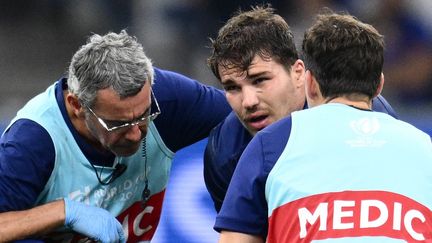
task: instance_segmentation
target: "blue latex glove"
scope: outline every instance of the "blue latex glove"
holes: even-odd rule
[[[121,225],[117,219],[114,216],[104,209],[92,206],[90,206],[64,198],[65,208],[65,225],[75,231],[89,237],[93,240],[104,243],[121,242],[121,243],[126,242],[123,230]]]

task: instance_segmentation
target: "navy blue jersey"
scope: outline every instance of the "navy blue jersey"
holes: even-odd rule
[[[231,112],[226,119],[213,129],[209,136],[208,143],[205,150],[204,159],[204,179],[208,190],[214,203],[214,206],[217,212],[219,212],[234,171],[237,165],[239,159],[243,151],[252,138],[250,134],[243,126],[233,112]],[[386,113],[396,118],[396,114],[393,109],[382,96],[377,96],[373,101],[373,110]]]
[[[161,113],[154,123],[163,141],[171,151],[175,152],[206,137],[211,129],[223,119],[231,110],[222,91],[209,86],[203,85],[196,81],[176,73],[155,68],[155,82],[153,86],[153,90],[160,106]],[[53,170],[55,153],[53,143],[47,131],[33,121],[22,119],[16,121],[3,135],[0,140],[0,212],[26,209],[32,207],[37,197],[45,185]],[[111,166],[115,157],[114,154],[101,153],[93,149],[91,145],[84,141],[76,131],[67,115],[62,91],[67,88],[66,79],[61,79],[56,85],[56,98],[65,120],[80,148],[88,159],[96,165],[107,165]]]

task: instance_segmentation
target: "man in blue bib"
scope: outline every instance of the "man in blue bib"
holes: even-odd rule
[[[222,92],[176,73],[155,68],[135,38],[123,31],[119,34],[111,33],[101,36],[96,34],[72,56],[68,77],[58,80],[44,92],[31,99],[17,114],[0,139],[0,213],[0,241],[8,241],[30,237],[50,241],[75,242],[87,238],[103,242],[130,242],[151,241],[160,219],[162,204],[173,157],[175,152],[206,137],[211,129],[227,115],[230,109]]]

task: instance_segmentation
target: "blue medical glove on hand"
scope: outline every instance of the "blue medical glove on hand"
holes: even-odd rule
[[[92,206],[90,206],[64,198],[65,208],[65,226],[66,226],[77,232],[87,236],[96,241],[104,243],[107,242],[125,242],[125,236],[121,225],[117,219],[114,216],[104,209]]]

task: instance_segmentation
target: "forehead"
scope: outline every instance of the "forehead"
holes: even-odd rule
[[[122,98],[110,87],[110,88],[103,89],[98,91],[97,94],[94,105],[94,110],[97,110],[99,115],[113,119],[117,119],[121,120],[126,119],[133,119],[138,115],[142,114],[149,108],[150,104],[150,95],[151,95],[149,82],[146,82],[140,92],[133,96]]]
[[[247,70],[244,70],[234,65],[229,65],[225,66],[219,65],[219,73],[221,78],[221,82],[224,83],[231,81],[234,81],[238,79],[246,79],[262,74],[267,73],[271,73],[283,65],[271,58],[272,57],[264,59],[259,55],[255,55],[255,56],[251,63],[247,68]]]

